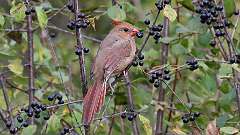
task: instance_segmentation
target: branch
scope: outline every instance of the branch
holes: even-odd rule
[[[27,32],[28,48],[28,75],[29,79],[28,84],[29,103],[29,107],[31,105],[33,101],[34,89],[34,67],[33,63],[34,57],[33,42],[33,38],[32,21],[32,17],[31,12],[28,16],[27,14]],[[30,6],[29,0],[25,0],[25,3],[27,10],[30,10],[31,7]],[[33,123],[33,121],[30,122]],[[29,108],[30,110],[30,107]]]
[[[173,88],[172,88],[175,93],[176,89],[177,79],[178,70],[176,67],[175,71],[175,75],[173,84]],[[170,99],[170,108],[174,107],[173,106],[174,96],[175,96],[173,92]],[[170,110],[168,116],[168,121],[169,123],[172,117],[172,114],[174,111],[175,110]],[[167,134],[169,126],[167,125],[165,130],[165,134]],[[179,64],[178,63],[178,58],[176,58],[176,62],[175,65]]]
[[[131,90],[131,83],[129,79],[128,72],[125,72],[124,75],[126,83],[128,96],[128,102],[130,110],[134,110],[134,106],[133,101]],[[137,121],[135,117],[132,122],[133,134],[135,135],[139,135],[140,134],[139,131]]]
[[[9,114],[10,120],[12,124],[13,122],[13,117],[12,116],[10,103],[7,92],[4,82],[3,76],[1,74],[0,76],[0,82],[2,89],[2,90],[4,97],[5,102],[8,114]],[[0,115],[3,121],[6,122],[6,119],[5,119],[3,114],[1,109],[0,111]]]
[[[156,127],[155,135],[159,135],[159,134],[163,133],[163,117],[164,113],[163,110],[159,109],[157,112],[157,116]],[[162,46],[161,59],[160,57],[161,61],[161,65],[163,65],[167,63],[168,51],[168,44],[163,44]],[[163,31],[163,37],[168,37],[169,29],[169,20],[165,17],[164,16]],[[162,81],[160,81],[159,93],[158,98],[158,102],[162,102],[164,101],[165,91],[162,85]],[[163,72],[163,69],[162,70]]]
[[[81,72],[80,76],[82,84],[82,88],[83,98],[86,95],[87,91],[87,85],[86,72],[84,56],[83,47],[84,47],[82,43],[82,39],[81,30],[80,28],[76,28],[76,34],[77,44],[77,48],[80,49],[80,54],[78,55],[79,57],[80,72]],[[74,0],[75,16],[75,20],[77,23],[79,11],[79,5],[78,0]]]

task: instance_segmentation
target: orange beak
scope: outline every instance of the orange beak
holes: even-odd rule
[[[136,34],[137,32],[138,34],[139,30],[135,28],[133,28],[130,34],[131,36],[135,36]]]

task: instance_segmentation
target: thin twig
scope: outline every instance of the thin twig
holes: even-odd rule
[[[72,101],[62,104],[56,104],[48,106],[47,109],[57,108],[63,106],[77,103],[82,103],[83,101],[81,98],[80,100],[76,100]]]
[[[128,101],[129,107],[131,111],[134,110],[133,97],[132,98],[131,87],[131,83],[129,79],[128,72],[125,72],[124,76],[125,78],[127,89]],[[139,135],[139,130],[138,125],[136,117],[135,120],[134,118],[132,122],[133,134],[135,135]]]

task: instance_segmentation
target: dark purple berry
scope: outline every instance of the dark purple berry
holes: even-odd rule
[[[160,81],[158,80],[157,79],[154,83],[154,87],[157,88],[160,86]]]
[[[14,127],[10,129],[10,133],[12,134],[16,134],[18,130],[16,127]]]
[[[87,16],[83,13],[79,13],[78,16],[80,18],[85,18]]]
[[[26,15],[31,15],[31,9],[28,8],[25,12]]]
[[[62,100],[62,98],[63,98],[61,94],[58,93],[56,96],[56,97],[58,100]]]
[[[62,100],[58,101],[58,104],[64,104],[64,102],[65,101]]]
[[[230,60],[230,64],[234,64],[236,61],[235,57],[231,57]]]
[[[32,117],[33,115],[33,111],[29,111],[27,114],[28,117]]]
[[[189,117],[190,122],[191,121],[195,121],[195,117],[192,113]]]
[[[138,66],[138,62],[137,61],[133,61],[132,64],[134,67]]]
[[[54,32],[52,32],[49,34],[51,38],[55,38],[56,37],[56,33]]]
[[[139,60],[143,60],[144,58],[144,56],[141,52],[138,56]]]
[[[150,20],[149,19],[145,19],[144,22],[147,26],[148,25],[150,24]]]
[[[9,119],[6,123],[6,127],[9,128],[11,127],[12,123]]]
[[[83,48],[84,53],[88,53],[89,52],[89,48]]]
[[[163,78],[165,80],[170,80],[171,79],[170,75],[164,75]]]
[[[182,117],[183,124],[184,122],[185,124],[189,122],[189,119],[186,117]]]
[[[164,72],[166,74],[170,73],[170,70],[169,69],[165,69]]]
[[[45,120],[49,120],[50,118],[50,116],[48,115],[46,116],[44,116],[43,119]]]
[[[200,115],[200,113],[199,112],[194,112],[193,114],[195,117],[199,117]]]
[[[38,119],[39,117],[40,119],[40,114],[35,114],[34,117]]]
[[[140,60],[138,64],[140,65],[138,66],[143,66],[144,64],[145,63],[141,60],[141,62]]]
[[[48,98],[49,101],[53,101],[55,99],[55,95],[49,95]]]
[[[22,124],[23,127],[28,127],[28,125],[29,125],[27,121],[24,121]]]
[[[131,113],[129,116],[128,114],[128,120],[131,121],[135,118],[134,117]]]
[[[217,41],[213,40],[210,42],[210,46],[215,47],[216,46],[216,42]]]
[[[23,118],[21,116],[17,116],[17,120],[20,124],[21,123],[23,122]]]
[[[144,34],[142,33],[144,32],[137,32],[136,35],[138,38],[142,38]]]
[[[122,113],[121,116],[122,119],[125,119],[126,117],[126,113]]]
[[[234,13],[234,15],[239,15],[239,10],[236,10]]]

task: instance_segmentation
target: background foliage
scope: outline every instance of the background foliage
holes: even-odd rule
[[[233,83],[232,68],[237,71],[240,71],[239,64],[229,64],[229,62],[224,60],[218,47],[213,47],[209,45],[214,36],[209,30],[207,25],[200,22],[199,15],[195,12],[196,6],[192,4],[192,0],[172,0],[170,10],[165,13],[161,12],[157,24],[162,23],[164,15],[168,17],[172,17],[169,26],[169,37],[160,38],[160,42],[156,44],[154,39],[150,38],[143,52],[145,57],[144,62],[144,66],[132,67],[130,70],[130,78],[132,85],[132,92],[135,110],[140,113],[137,118],[140,134],[145,134],[150,135],[154,131],[156,120],[156,110],[161,109],[164,111],[164,127],[169,126],[168,130],[169,134],[204,134],[209,130],[214,130],[208,127],[215,124],[220,128],[221,134],[240,134],[240,120],[239,113],[237,109],[236,92]],[[35,7],[36,12],[33,16],[34,39],[35,91],[35,99],[41,103],[47,105],[54,104],[48,100],[48,96],[57,92],[63,95],[64,102],[68,102],[66,95],[66,89],[71,101],[82,99],[81,85],[78,58],[75,54],[75,47],[76,43],[75,32],[68,29],[66,24],[75,16],[67,8],[61,9],[68,4],[68,0],[32,0],[31,5]],[[28,63],[27,58],[27,33],[20,30],[26,29],[26,8],[23,2],[19,0],[0,0],[1,5],[0,10],[0,72],[3,73],[8,96],[10,101],[11,110],[12,116],[17,116],[20,112],[21,108],[28,106],[28,72],[26,68]],[[116,18],[128,21],[143,31],[147,35],[148,29],[143,22],[147,17],[152,23],[158,11],[155,5],[155,1],[143,0],[119,0],[120,7],[112,6],[112,1],[102,0],[79,0],[81,11],[88,15],[91,25],[86,29],[82,30],[84,47],[90,48],[90,52],[85,57],[88,81],[91,83],[89,77],[90,67],[99,45],[99,41],[103,39],[112,28],[111,22],[111,18]],[[81,123],[82,111],[82,104],[80,102],[69,105],[77,120],[76,121],[66,105],[53,109],[49,109],[50,119],[46,121],[42,118],[48,113],[41,113],[41,118],[35,120],[34,125],[21,129],[18,133],[23,135],[40,134],[45,134],[52,135],[59,134],[63,127],[67,127],[71,128],[77,126]],[[165,101],[160,103],[157,100],[159,90],[149,83],[147,73],[160,65],[161,60],[160,56],[162,52],[161,47],[163,43],[169,43],[169,54],[166,66],[171,72],[171,78],[164,87],[165,91]],[[96,134],[108,134],[110,129],[113,135],[132,133],[131,121],[121,118],[119,114],[112,118],[105,118],[100,122],[96,120],[92,126],[92,133],[96,125],[100,125],[96,129]],[[113,99],[107,104],[112,95],[108,95],[105,101],[106,109],[104,116],[108,116],[112,114],[125,111],[127,107],[127,91],[124,81],[119,81],[116,87]],[[235,10],[240,7],[240,1],[236,0],[224,0],[224,7],[231,26],[228,30],[230,33],[235,32],[233,39],[233,43],[238,54],[240,51],[240,30],[238,24],[239,15],[234,15]],[[182,66],[187,67],[185,63],[189,58],[195,58],[199,60],[199,69],[192,71],[188,69],[176,72],[176,68]],[[191,122],[184,124],[181,117],[189,111],[201,113],[200,117],[196,118],[195,122]],[[7,118],[6,106],[3,93],[0,91],[0,107]],[[5,125],[4,121],[0,121],[0,134],[10,134]],[[175,90],[173,106],[171,106],[171,100],[172,92],[167,86]],[[137,46],[140,47],[144,39],[136,39]],[[168,120],[168,116],[170,109],[174,112],[170,121]],[[81,134],[80,128],[74,128],[74,133]],[[221,40],[226,50],[227,50],[227,41]],[[17,122],[16,117],[14,117],[15,125],[19,127],[21,124]],[[27,119],[25,114],[21,113],[22,118]],[[174,17],[176,10],[177,18]],[[102,117],[100,113],[97,118]]]

